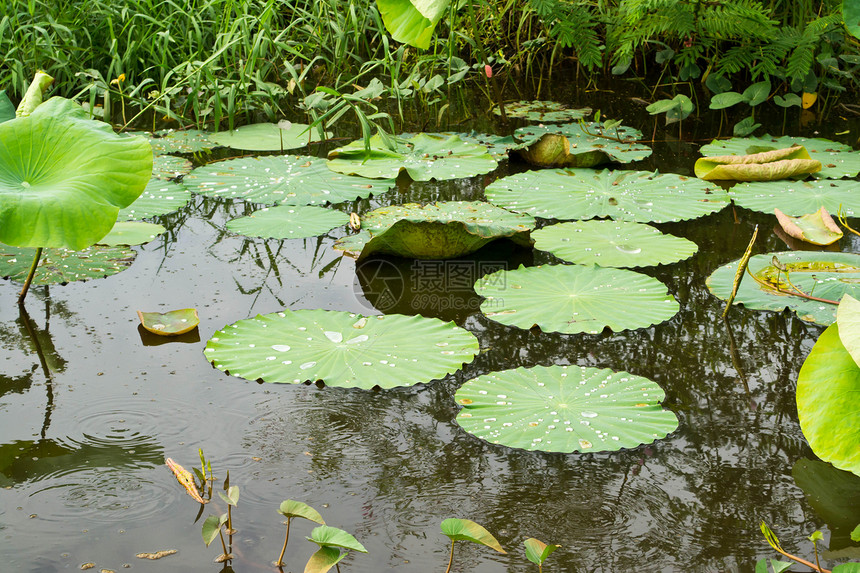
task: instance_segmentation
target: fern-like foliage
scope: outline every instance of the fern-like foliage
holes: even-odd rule
[[[565,49],[573,49],[580,63],[589,70],[601,65],[602,59],[602,44],[597,22],[589,4],[581,1],[549,0],[529,0],[529,4],[539,17],[546,28],[549,37],[555,44],[554,51]]]

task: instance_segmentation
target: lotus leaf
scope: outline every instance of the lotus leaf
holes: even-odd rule
[[[326,573],[349,554],[347,552],[341,553],[340,550],[333,547],[321,546],[311,557],[305,567],[304,573]]]
[[[109,233],[96,244],[111,246],[126,245],[124,246],[144,244],[151,241],[166,231],[165,227],[157,224],[136,221],[124,222],[121,221],[116,223]]]
[[[697,179],[677,175],[638,171],[596,171],[585,169],[554,169],[520,173],[499,179],[486,188],[486,196],[491,203],[512,211],[528,213],[534,216],[564,220],[587,219],[598,217],[610,217],[615,220],[643,222],[666,222],[697,218],[721,210],[728,202],[728,195],[720,188]]]
[[[840,325],[836,323],[828,327],[821,335],[803,364],[798,377],[796,395],[798,415],[801,428],[813,451],[818,457],[838,468],[860,475],[860,450],[857,446],[860,441],[860,368],[841,342],[839,334]]]
[[[517,151],[527,163],[541,167],[581,167],[586,168],[610,161],[625,163],[641,160],[651,155],[652,151],[650,147],[635,142],[643,137],[640,131],[622,125],[611,129],[605,129],[604,124],[588,122],[557,125],[524,127],[516,130],[515,135],[528,147]]]
[[[282,156],[250,157],[217,162],[194,170],[182,180],[193,192],[210,196],[241,199],[258,204],[270,204],[317,205],[350,201],[386,192],[394,183],[393,179],[374,180],[332,172],[326,166],[325,160],[311,157],[286,155]]]
[[[321,525],[313,529],[311,536],[307,538],[322,547],[334,547],[366,553],[368,552],[363,545],[355,539],[355,537],[343,530],[333,527],[325,525]]]
[[[452,323],[418,316],[390,315],[366,317],[345,312],[318,310],[286,310],[239,321],[218,332],[208,341],[205,351],[208,359],[219,369],[242,378],[277,383],[298,383],[323,380],[328,386],[370,388],[376,386],[387,388],[425,383],[453,372],[472,359],[479,349],[477,338]]]
[[[569,334],[582,333],[597,334],[607,327],[614,331],[647,327],[670,319],[679,310],[679,305],[661,282],[646,275],[629,270],[577,265],[553,265],[497,271],[480,279],[475,284],[476,292],[487,299],[481,304],[481,310],[490,320],[525,329],[537,326],[543,331]]]
[[[186,205],[191,197],[191,193],[186,190],[184,184],[161,180],[155,178],[150,180],[143,192],[133,203],[118,213],[118,220],[140,220],[170,213],[177,211]]]
[[[448,259],[473,252],[494,240],[506,237],[528,242],[528,235],[535,225],[534,219],[529,215],[515,214],[483,202],[452,201],[423,206],[416,204],[396,205],[377,209],[361,217],[362,230],[359,234],[346,237],[336,243],[334,248],[360,260],[374,253],[383,253],[421,259]]]
[[[595,264],[606,267],[640,267],[674,263],[690,257],[697,252],[697,245],[686,239],[664,234],[654,227],[642,223],[602,220],[592,220],[557,224],[544,227],[531,235],[537,249],[550,252],[568,262],[588,265]]]
[[[6,94],[5,89],[0,91],[0,123],[10,120],[15,118],[15,108],[9,98]]]
[[[800,145],[788,148],[762,152],[748,155],[729,155],[704,157],[697,160],[694,168],[696,176],[704,180],[771,181],[807,175],[818,172],[823,168],[820,161],[812,159],[806,149]]]
[[[387,30],[395,40],[423,49],[429,48],[435,26],[444,15],[450,4],[450,0],[377,0],[377,7]]]
[[[195,153],[208,150],[218,145],[208,139],[209,133],[191,129],[193,130],[162,130],[154,133],[155,137],[150,137],[150,143],[155,154],[184,153]]]
[[[443,180],[467,177],[487,173],[496,168],[497,163],[482,145],[463,142],[456,134],[447,138],[420,133],[409,138],[393,138],[395,149],[389,149],[378,134],[370,139],[370,151],[366,150],[363,140],[354,141],[343,147],[331,151],[328,155],[328,167],[336,172],[374,178],[394,178],[403,170],[415,181]]]
[[[575,109],[558,102],[548,101],[518,101],[511,103],[505,104],[505,110],[507,117],[518,118],[522,118],[531,121],[551,123],[570,121],[576,120],[582,118],[591,113],[591,108],[583,108]],[[501,113],[500,108],[494,108],[494,113],[499,116]]]
[[[841,300],[837,312],[837,321],[841,326],[840,333],[840,339],[843,345],[860,367],[860,301],[849,295],[844,295]]]
[[[284,129],[275,123],[260,123],[242,126],[232,131],[223,131],[210,134],[209,139],[214,143],[236,149],[255,151],[281,151],[303,147],[312,142],[316,142],[321,140],[319,133],[315,128],[311,129],[308,125],[295,123]],[[331,137],[331,133],[326,132],[326,137]]]
[[[227,228],[232,232],[248,236],[280,239],[313,237],[324,234],[339,226],[345,225],[349,220],[349,216],[342,212],[320,207],[286,205],[258,210],[249,216],[232,220],[227,223]]]
[[[464,142],[479,145],[486,148],[488,153],[498,162],[502,161],[508,158],[509,151],[523,146],[523,144],[515,140],[513,136],[502,136],[472,131],[468,133],[458,132],[427,133],[426,135],[443,138],[447,139],[452,136],[457,136]],[[415,135],[411,133],[403,133],[398,137],[405,138],[409,138]]]
[[[748,271],[742,279],[733,304],[741,304],[750,309],[780,311],[788,308],[796,312],[801,320],[829,326],[836,318],[837,305],[777,292],[772,288],[764,287],[748,275],[751,274],[776,288],[777,280],[781,289],[785,291],[791,288],[786,282],[786,273],[773,266],[773,256],[777,258],[780,264],[788,268],[788,280],[802,291],[815,297],[832,301],[839,301],[845,293],[855,297],[860,296],[860,255],[835,252],[805,252],[770,253],[751,257],[748,263]],[[726,301],[731,293],[737,266],[737,260],[715,270],[706,282],[711,293]]]
[[[192,163],[185,159],[168,155],[156,155],[153,160],[153,168],[152,177],[165,180],[171,179],[188,174],[192,171]]]
[[[53,77],[41,71],[37,71],[33,79],[16,110],[16,117],[26,117],[32,114],[35,109],[42,104],[44,91],[50,86],[54,79]]]
[[[455,518],[449,518],[442,521],[440,526],[442,533],[448,537],[453,541],[467,541],[487,546],[503,554],[507,553],[501,546],[496,538],[482,526],[471,520]]]
[[[777,208],[790,216],[798,216],[813,212],[823,207],[833,214],[841,212],[850,217],[860,216],[860,182],[854,181],[813,180],[797,182],[771,182],[745,183],[734,186],[728,194],[737,206],[756,211],[771,213]]]
[[[292,500],[286,500],[281,503],[277,512],[286,517],[290,518],[297,517],[301,517],[325,526],[325,522],[321,515],[314,509],[305,503]]]
[[[552,452],[578,452],[614,451],[623,448],[631,448],[663,438],[678,427],[678,420],[674,413],[660,407],[665,395],[660,386],[645,377],[604,369],[554,365],[547,367],[520,368],[482,375],[465,383],[455,394],[455,399],[463,408],[455,419],[466,431],[486,441],[511,447]]]
[[[730,155],[746,155],[796,146],[803,146],[807,151],[812,159],[820,161],[823,167],[816,175],[823,178],[855,177],[860,171],[860,155],[849,146],[825,139],[820,138],[780,137],[766,135],[761,137],[734,138],[727,140],[716,140],[702,147],[699,151],[705,156]]]
[[[198,326],[199,322],[199,317],[196,309],[191,308],[169,311],[165,313],[136,311],[143,327],[148,331],[161,336],[174,336],[183,334],[189,332]]]
[[[135,251],[122,247],[110,247],[95,245],[76,252],[65,249],[44,249],[33,280],[33,285],[63,284],[74,281],[82,281],[110,276],[129,268],[136,255]],[[35,248],[12,247],[0,244],[0,277],[22,282],[26,279],[36,251]]]
[[[823,206],[818,211],[798,217],[792,217],[784,214],[779,209],[775,209],[775,213],[780,225],[789,236],[816,245],[829,245],[842,238],[843,233]]]
[[[140,195],[150,177],[152,166],[152,151],[144,139],[116,135],[106,123],[89,119],[80,106],[65,98],[53,98],[35,109],[31,115],[0,123],[0,242],[21,247],[61,247],[79,250],[91,245],[106,235],[116,221],[119,209],[126,207]]]
[[[561,546],[556,544],[548,545],[535,538],[529,538],[524,541],[524,543],[526,550],[526,556],[529,561],[540,566],[547,558]]]

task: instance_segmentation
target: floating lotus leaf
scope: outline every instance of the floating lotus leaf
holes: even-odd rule
[[[295,123],[291,123],[288,129],[281,129],[277,123],[259,123],[242,126],[232,131],[223,131],[210,134],[209,139],[217,144],[237,149],[255,151],[281,151],[303,147],[312,142],[320,141],[319,133],[316,128],[309,129],[308,125]],[[326,131],[326,137],[331,137],[331,133]]]
[[[153,151],[157,155],[176,153],[194,153],[211,149],[218,145],[208,139],[209,133],[191,129],[193,130],[163,130],[152,133],[146,132],[132,132],[135,134],[144,136],[148,138]]]
[[[844,295],[840,302],[837,312],[837,321],[841,326],[840,333],[840,339],[843,345],[860,367],[860,301],[848,295]]]
[[[839,301],[845,293],[860,298],[860,255],[848,253],[803,251],[770,253],[751,257],[733,304],[741,304],[750,309],[780,311],[788,308],[796,312],[801,320],[829,326],[836,318],[837,305],[779,293],[764,287],[750,277],[750,273],[762,280],[775,286],[778,279],[781,290],[789,290],[790,286],[785,282],[786,272],[777,270],[772,260],[775,255],[780,264],[787,266],[791,283],[807,294],[832,301]],[[709,291],[720,299],[727,300],[731,292],[737,267],[737,260],[715,270],[706,281]]]
[[[378,135],[371,137],[369,152],[365,148],[363,140],[354,141],[343,147],[331,151],[328,155],[328,167],[336,172],[374,178],[395,178],[403,169],[414,181],[444,180],[467,177],[490,172],[497,167],[497,163],[483,146],[464,142],[456,135],[448,137],[420,133],[408,138],[388,138],[395,143],[396,150],[389,149]]]
[[[860,216],[860,181],[813,180],[794,182],[769,182],[745,183],[734,186],[728,194],[737,206],[756,211],[771,213],[777,208],[790,216],[798,216],[813,212],[823,207],[831,213],[841,212],[850,217]]]
[[[303,238],[317,236],[324,234],[339,226],[345,225],[349,220],[349,216],[342,212],[320,207],[286,205],[261,209],[248,216],[229,221],[226,226],[232,232],[247,236],[284,239],[291,238]]]
[[[218,162],[196,169],[182,180],[193,192],[215,197],[236,198],[259,204],[321,205],[327,203],[338,203],[385,192],[394,185],[394,179],[374,180],[333,172],[327,168],[325,160],[311,157],[287,155],[283,156],[249,157]]]
[[[95,245],[79,251],[72,251],[65,249],[44,249],[33,280],[34,285],[64,284],[70,282],[102,278],[116,274],[128,268],[136,256],[135,251],[122,247],[112,247]],[[36,249],[15,247],[0,244],[0,277],[24,283],[35,255]]]
[[[429,48],[435,26],[447,10],[451,0],[377,0],[377,7],[387,30],[395,40],[423,49]]]
[[[383,253],[419,259],[443,259],[456,257],[473,252],[494,240],[506,237],[528,243],[528,235],[535,225],[534,219],[528,215],[516,214],[483,202],[452,201],[423,206],[416,204],[396,205],[377,209],[361,217],[362,232],[339,240],[334,248],[360,260],[374,253]]]
[[[129,206],[119,211],[117,220],[139,220],[167,214],[177,211],[186,205],[192,196],[183,184],[156,179],[151,179],[141,195]]]
[[[531,121],[550,123],[570,121],[576,120],[582,118],[591,113],[591,108],[570,108],[562,103],[550,101],[518,101],[511,103],[505,104],[505,110],[507,117],[522,118]],[[493,111],[497,115],[501,114],[500,108],[496,107]]]
[[[345,312],[318,310],[287,310],[239,321],[214,334],[205,348],[207,358],[218,368],[233,375],[248,379],[277,383],[301,383],[307,381],[323,380],[328,386],[370,388],[374,387],[389,388],[429,382],[454,372],[476,355],[479,349],[478,341],[471,333],[449,322],[419,316],[391,315],[366,317]]]
[[[783,230],[791,237],[816,245],[829,245],[842,238],[843,233],[823,206],[818,211],[798,217],[792,217],[784,214],[779,209],[775,209],[775,214]]]
[[[720,211],[728,202],[728,196],[721,188],[697,179],[678,175],[638,171],[596,171],[585,169],[554,169],[520,173],[499,179],[486,188],[486,196],[491,203],[512,211],[527,213],[538,217],[568,220],[610,217],[615,220],[643,222],[662,222],[692,219]]]
[[[697,245],[686,239],[664,234],[654,227],[640,223],[603,220],[592,220],[557,224],[545,227],[531,233],[536,249],[547,251],[568,262],[589,265],[594,264],[606,267],[640,267],[674,263],[689,257],[697,252]]]
[[[199,317],[196,309],[191,308],[169,311],[165,313],[136,311],[143,327],[148,331],[161,336],[174,336],[183,334],[189,332],[198,326],[199,322]]]
[[[822,460],[830,463],[837,468],[860,475],[860,382],[860,368],[840,340],[839,331],[840,324],[836,323],[827,328],[821,335],[803,364],[798,377],[796,395],[798,417],[802,431],[814,453]]]
[[[608,130],[600,123],[589,122],[558,125],[524,127],[516,130],[515,137],[521,140],[528,147],[517,151],[526,162],[541,167],[579,167],[586,168],[610,161],[624,163],[641,160],[651,155],[652,151],[650,147],[635,142],[643,137],[641,131],[625,126],[619,126]]]
[[[455,420],[468,432],[488,442],[522,449],[555,452],[583,452],[614,451],[624,448],[631,448],[663,438],[678,427],[678,420],[674,413],[660,407],[665,395],[660,386],[647,378],[605,369],[555,365],[547,367],[519,368],[480,376],[465,383],[455,394],[455,400],[463,407]]]
[[[812,159],[806,149],[800,145],[783,149],[778,149],[747,155],[726,155],[699,158],[695,164],[695,175],[703,180],[771,181],[807,175],[818,172],[823,168],[820,161]]]
[[[734,155],[746,155],[796,146],[803,146],[807,151],[811,159],[820,161],[823,167],[816,175],[823,178],[855,177],[860,171],[860,155],[849,146],[822,138],[776,137],[766,135],[762,137],[734,138],[727,140],[716,140],[702,147],[699,151],[705,156]]]
[[[511,136],[504,136],[482,133],[473,131],[468,133],[458,132],[427,133],[426,135],[444,138],[446,139],[452,136],[457,136],[464,142],[479,145],[487,149],[487,152],[498,162],[507,159],[510,150],[522,147],[522,143],[517,141]],[[404,133],[399,136],[405,138],[413,137],[416,134]]]
[[[122,245],[126,246],[143,244],[151,241],[166,231],[165,227],[157,224],[135,221],[126,222],[118,221],[107,235],[98,242],[99,245],[115,246]]]
[[[481,310],[490,320],[525,329],[537,326],[543,331],[569,334],[584,333],[597,334],[607,327],[614,331],[642,328],[668,320],[678,312],[679,306],[661,282],[646,275],[629,270],[579,265],[551,265],[517,269],[512,271],[501,270],[479,279],[475,285],[476,292],[487,299],[481,305]]]
[[[185,159],[168,155],[156,155],[153,160],[153,168],[152,177],[165,180],[172,179],[192,172],[192,163]]]

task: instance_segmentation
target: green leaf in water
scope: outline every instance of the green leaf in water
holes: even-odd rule
[[[176,212],[187,204],[191,198],[191,193],[185,189],[184,184],[152,178],[139,197],[129,206],[119,211],[117,217],[118,221],[145,219]]]
[[[97,245],[116,246],[123,245],[128,246],[145,244],[155,239],[159,235],[167,231],[162,225],[137,221],[123,222],[121,221],[116,223],[109,233],[104,237],[98,241]]]
[[[232,131],[223,131],[210,134],[208,139],[216,144],[238,149],[253,151],[282,151],[304,147],[310,143],[320,141],[319,133],[305,124],[291,123],[287,129],[282,129],[277,123],[260,123],[242,126]],[[331,133],[326,133],[326,137],[331,137]]]
[[[524,543],[526,550],[526,556],[529,561],[540,566],[549,556],[561,546],[554,544],[548,545],[535,538],[529,538],[524,541]]]
[[[320,207],[306,206],[283,205],[274,207],[260,209],[249,216],[231,220],[225,225],[230,231],[246,236],[283,239],[312,237],[326,234],[335,228],[345,225],[349,222],[349,216],[342,212]]]
[[[453,541],[467,541],[487,546],[503,554],[507,553],[501,546],[495,537],[491,534],[485,528],[473,521],[467,519],[453,518],[447,518],[441,524],[441,532]]]
[[[320,514],[314,509],[305,503],[292,500],[285,500],[280,505],[278,512],[288,518],[297,517],[301,517],[325,526],[325,522]]]
[[[637,143],[642,136],[640,131],[621,125],[609,128],[599,122],[583,122],[560,125],[544,125],[524,127],[516,130],[515,137],[522,141],[526,148],[517,150],[519,154],[528,163],[541,167],[590,167],[607,162],[626,163],[641,160],[651,155],[652,151],[650,147]]]
[[[830,245],[843,237],[843,233],[823,206],[818,211],[797,217],[792,217],[784,214],[779,209],[775,209],[775,214],[780,225],[789,236],[814,245]]]
[[[72,251],[65,249],[44,249],[33,280],[34,285],[64,284],[70,282],[102,278],[116,274],[129,268],[136,256],[136,251],[121,246],[111,247],[95,245],[78,251]],[[26,279],[36,251],[34,248],[10,247],[0,243],[0,277],[22,282]]]
[[[220,529],[227,521],[228,517],[228,513],[225,513],[220,516],[208,516],[205,520],[202,527],[202,537],[207,547],[218,537]]]
[[[355,537],[341,529],[325,525],[321,525],[313,529],[311,535],[307,539],[323,547],[334,547],[366,553],[368,552],[363,545],[355,539]]]
[[[530,121],[545,123],[570,122],[580,119],[591,113],[591,108],[571,108],[559,102],[535,100],[537,101],[519,101],[505,104],[505,110],[507,117],[524,119]],[[493,108],[496,115],[501,115],[501,111],[497,108]]]
[[[148,331],[161,336],[173,336],[186,333],[197,327],[199,323],[199,317],[196,309],[192,308],[173,310],[165,313],[136,311],[143,327]]]
[[[805,148],[799,146],[747,155],[732,155],[704,157],[697,160],[694,168],[696,176],[705,180],[770,181],[806,175],[820,171],[822,167],[820,161],[811,159]]]

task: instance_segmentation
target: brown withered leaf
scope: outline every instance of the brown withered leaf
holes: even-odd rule
[[[185,489],[190,496],[197,501],[202,504],[208,503],[208,500],[203,499],[200,495],[195,484],[192,474],[170,458],[166,458],[165,463],[173,473],[177,480]]]

